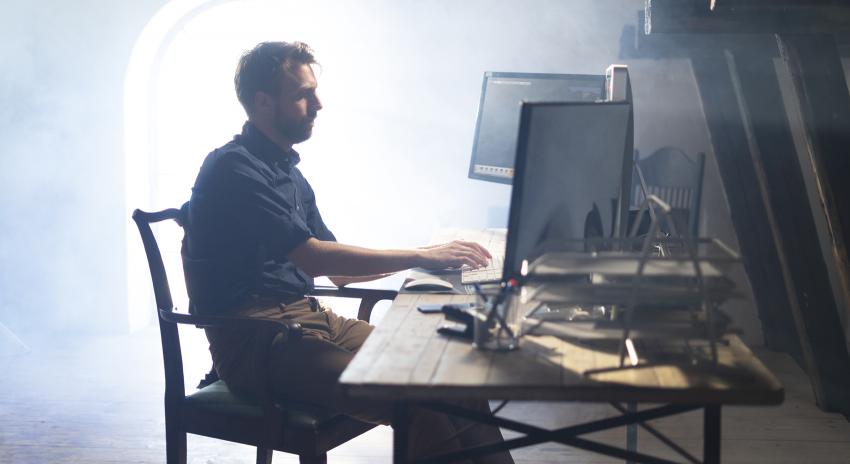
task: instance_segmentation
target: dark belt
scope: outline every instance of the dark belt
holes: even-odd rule
[[[277,296],[268,296],[256,294],[249,294],[240,307],[244,309],[251,308],[278,306],[282,311],[284,307],[302,300],[305,297],[298,297],[284,298]],[[313,297],[307,297],[308,303],[312,311],[323,311],[317,300]]]
[[[305,297],[312,312],[323,312],[324,308],[320,304],[318,300],[314,297]],[[280,309],[283,311],[287,305],[294,303],[301,300],[301,297],[292,301],[286,302],[280,302],[279,305]]]

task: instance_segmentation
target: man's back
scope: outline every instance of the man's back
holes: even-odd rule
[[[187,235],[182,247],[189,294],[197,311],[209,313],[222,312],[238,306],[247,299],[258,296],[279,298],[283,302],[300,298],[312,289],[314,279],[287,259],[286,254],[309,237],[332,241],[336,239],[325,225],[317,208],[312,188],[297,168],[299,157],[294,150],[284,151],[275,145],[249,122],[233,140],[208,155],[199,172],[188,207]]]

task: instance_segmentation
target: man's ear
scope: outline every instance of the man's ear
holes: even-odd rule
[[[269,94],[265,92],[261,91],[257,91],[254,96],[254,113],[258,115],[267,115],[272,114],[274,110],[275,102],[274,98]]]

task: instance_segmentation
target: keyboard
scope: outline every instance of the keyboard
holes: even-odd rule
[[[493,256],[490,263],[486,267],[475,269],[465,266],[461,270],[461,283],[465,285],[476,283],[484,283],[499,282],[502,276],[504,260],[504,255],[498,255],[492,252],[491,253]]]
[[[502,275],[506,242],[506,229],[485,229],[481,230],[465,229],[446,229],[440,234],[438,242],[448,242],[454,240],[460,240],[476,242],[488,250],[492,256],[491,262],[486,267],[474,269],[465,265],[461,270],[461,283],[465,285],[476,283],[483,283],[500,282]]]

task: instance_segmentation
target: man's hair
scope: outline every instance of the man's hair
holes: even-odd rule
[[[287,75],[291,76],[296,66],[317,64],[312,50],[307,44],[300,42],[263,42],[241,55],[234,78],[235,87],[238,99],[249,115],[254,111],[254,99],[256,92],[261,91],[277,97],[281,92],[282,76]]]

